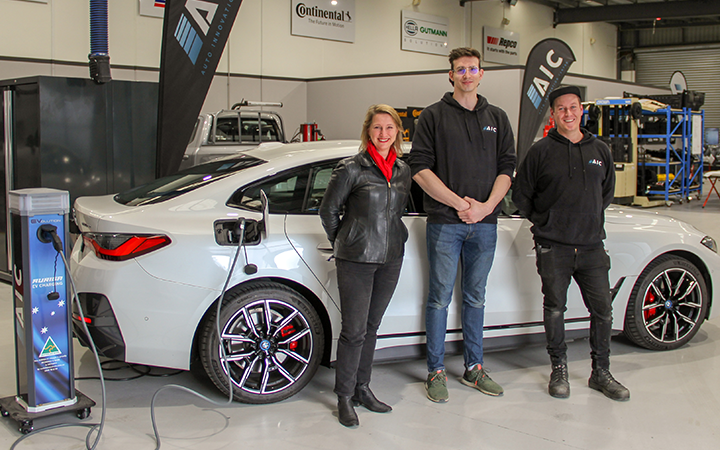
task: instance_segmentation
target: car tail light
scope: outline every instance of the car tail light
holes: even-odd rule
[[[136,235],[126,234],[94,233],[83,233],[84,242],[94,248],[95,253],[98,258],[114,261],[122,261],[141,256],[171,244],[170,238],[164,235],[156,235],[140,234]]]

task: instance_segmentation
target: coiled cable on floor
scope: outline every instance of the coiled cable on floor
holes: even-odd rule
[[[233,384],[229,368],[227,366],[227,356],[224,345],[222,345],[222,336],[220,324],[220,315],[226,292],[234,271],[241,249],[244,245],[245,218],[239,218],[236,230],[239,237],[239,242],[232,263],[230,267],[217,304],[215,322],[220,351],[220,362],[224,369],[227,376],[229,395],[227,401],[221,402],[211,399],[187,387],[175,384],[166,385],[158,389],[153,396],[151,402],[151,420],[154,436],[156,440],[156,446],[155,450],[159,450],[161,446],[161,442],[156,422],[155,413],[155,403],[160,393],[165,390],[176,389],[189,393],[210,403],[217,406],[229,406],[233,400]]]

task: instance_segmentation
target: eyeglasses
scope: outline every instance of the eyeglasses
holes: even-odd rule
[[[468,70],[470,74],[475,75],[479,73],[480,68],[476,66],[472,66],[467,68],[463,67],[459,67],[455,69],[454,70],[455,73],[459,75],[465,75]]]

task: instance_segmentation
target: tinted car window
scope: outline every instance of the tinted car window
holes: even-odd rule
[[[231,159],[225,159],[211,162],[190,168],[169,176],[163,177],[145,185],[140,186],[116,195],[114,199],[119,203],[130,206],[136,206],[163,202],[236,173],[242,170],[262,164],[266,161],[243,154]]]
[[[264,190],[268,197],[269,212],[279,214],[317,214],[333,170],[340,159],[323,162],[312,166],[306,166],[281,173],[251,185],[242,188],[235,192],[228,202],[227,206],[261,211],[260,190]],[[413,180],[411,193],[405,213],[407,215],[424,215],[422,200],[423,191]]]
[[[280,140],[279,133],[275,122],[262,119],[258,122],[258,118],[254,117],[255,118],[242,118],[241,135],[241,141],[246,142],[269,142],[267,141],[275,142]]]
[[[214,139],[216,143],[239,142],[239,138],[238,117],[227,117],[225,118],[218,118],[215,130],[215,135]]]
[[[244,142],[276,142],[281,140],[279,131],[275,121],[262,118],[258,121],[258,117],[241,117],[239,127],[238,124],[238,116],[232,116],[230,117],[221,117],[217,118],[214,137],[214,143],[219,144],[237,143]]]
[[[338,160],[334,160],[311,166],[305,166],[280,173],[243,188],[235,192],[228,202],[228,206],[257,210],[261,210],[260,191],[262,190],[268,195],[269,213],[286,214],[316,213],[322,200],[330,175]]]

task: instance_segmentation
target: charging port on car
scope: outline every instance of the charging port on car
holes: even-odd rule
[[[235,219],[219,220],[214,222],[214,233],[216,241],[219,245],[226,246],[236,246],[241,241],[237,233],[237,227],[238,221]],[[260,243],[263,224],[253,219],[245,219],[244,236],[244,245],[256,245]]]

